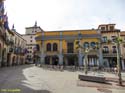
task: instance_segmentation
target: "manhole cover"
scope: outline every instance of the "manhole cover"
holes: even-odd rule
[[[97,90],[104,93],[112,93],[112,91],[108,89],[100,88],[97,89]]]

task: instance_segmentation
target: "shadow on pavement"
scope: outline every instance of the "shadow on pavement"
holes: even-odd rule
[[[37,85],[36,87],[35,85],[36,89],[32,87],[33,85],[29,83],[27,83],[31,81],[28,81],[26,77],[24,76],[23,71],[23,70],[34,66],[32,65],[22,65],[20,66],[16,66],[4,68],[0,68],[0,93],[52,93],[52,92],[48,90],[44,90],[44,88],[42,91],[42,86],[41,84],[41,89],[37,89]],[[25,80],[26,82],[24,82]]]

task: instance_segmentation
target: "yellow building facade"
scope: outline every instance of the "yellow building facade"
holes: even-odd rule
[[[92,46],[97,44],[100,45],[101,36],[99,31],[92,29],[88,29],[90,30],[73,30],[55,31],[45,31],[36,33],[37,52],[37,56],[38,54],[41,60],[41,64],[52,65],[56,65],[73,66],[83,66],[85,65],[84,58],[85,54],[84,49],[78,48],[80,49],[75,48],[79,45],[76,44],[76,41],[79,41],[82,46],[84,47],[88,46],[91,51],[87,53],[88,61],[88,65],[91,66],[101,66],[102,64],[101,59],[102,61],[102,53],[100,49],[91,49]]]

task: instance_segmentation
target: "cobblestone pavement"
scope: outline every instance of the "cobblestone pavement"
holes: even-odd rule
[[[4,68],[0,68],[0,93],[125,93],[125,87],[123,88],[112,88],[112,86],[108,87],[109,85],[98,84],[87,82],[79,81],[78,78],[78,74],[83,74],[83,72],[77,72],[79,71],[74,72],[70,71],[56,71],[45,69],[38,67],[37,67],[33,65],[21,65],[23,66],[8,67]],[[116,75],[107,73],[95,73],[91,72],[91,74],[104,75],[110,77],[116,77]],[[123,78],[125,79],[125,73],[122,74]],[[93,87],[94,86],[96,87]],[[104,87],[105,86],[107,87]]]

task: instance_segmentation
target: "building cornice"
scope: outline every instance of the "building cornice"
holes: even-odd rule
[[[58,35],[45,36],[39,36],[34,39],[39,40],[50,40],[54,39],[58,40],[69,39],[74,39],[87,38],[101,38],[101,35],[99,34],[82,34],[80,35],[60,35],[56,36]]]

